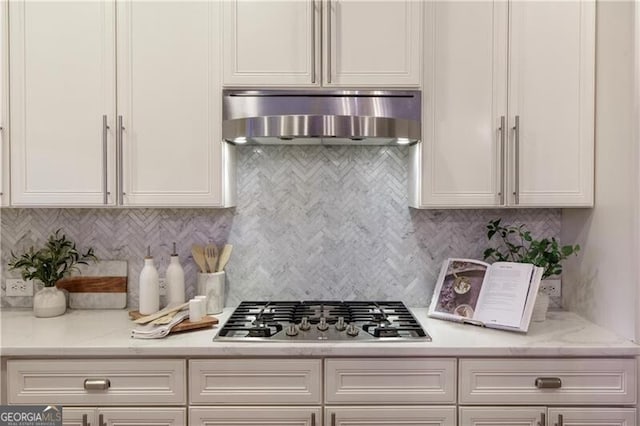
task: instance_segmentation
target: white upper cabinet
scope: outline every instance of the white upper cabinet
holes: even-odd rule
[[[412,147],[410,169],[410,206],[427,208],[508,206],[549,207],[588,207],[593,205],[594,138],[595,2],[586,0],[571,2],[428,2],[425,7],[425,60],[423,142]]]
[[[115,82],[115,3],[99,1],[83,2],[34,2],[17,0],[9,2],[10,32],[11,195],[13,205],[20,206],[55,205],[62,206],[88,205],[94,206],[114,203],[115,176],[112,172],[114,156]]]
[[[231,86],[308,86],[319,85],[320,79],[319,59],[320,55],[320,15],[317,11],[320,6],[320,1],[302,0],[229,0],[223,2],[224,64],[224,84]]]
[[[501,202],[501,189],[504,182],[502,157],[504,148],[499,127],[507,112],[506,74],[507,70],[507,31],[508,5],[503,2],[428,2],[425,6],[425,89],[423,97],[423,142],[412,147],[422,163],[422,203],[431,206],[493,206]]]
[[[376,87],[419,86],[421,81],[422,41],[422,14],[423,0],[324,0],[325,15],[324,24],[324,73],[323,84],[329,86],[361,86]]]
[[[220,3],[207,1],[145,2],[132,1],[118,3],[118,118],[122,117],[122,130],[117,126],[122,154],[118,156],[122,169],[121,204],[133,206],[222,206],[222,160],[224,145],[221,138],[221,88],[219,64],[220,46],[218,34]]]
[[[516,1],[510,5],[510,65],[509,88],[511,171],[509,204],[525,206],[591,206],[593,202],[594,169],[595,41],[595,1],[567,2],[538,2]],[[516,117],[519,121],[517,132],[514,128]]]
[[[327,86],[394,87],[418,87],[421,81],[422,41],[422,0],[230,0],[223,2],[224,16],[224,84],[228,86],[289,86],[306,87]]]
[[[13,206],[163,206],[224,207],[234,203],[233,148],[221,140],[221,3],[217,1],[175,1],[149,2],[105,0],[101,1],[51,2],[9,1],[10,31],[11,192]]]

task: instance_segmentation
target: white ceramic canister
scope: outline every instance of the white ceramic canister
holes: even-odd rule
[[[199,295],[203,295],[207,297],[206,310],[206,314],[217,314],[222,313],[224,307],[225,297],[225,279],[226,275],[224,271],[212,273],[199,273],[197,280],[197,291]]]
[[[144,260],[144,266],[140,274],[139,283],[139,312],[143,315],[149,315],[159,311],[159,274],[154,264],[154,260],[150,253],[150,247],[148,247],[148,253]]]

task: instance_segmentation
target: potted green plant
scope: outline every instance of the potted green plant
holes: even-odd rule
[[[20,270],[23,280],[39,280],[45,287],[34,295],[33,304],[34,313],[36,317],[54,317],[64,314],[66,310],[66,298],[63,292],[56,288],[56,283],[61,279],[69,275],[72,271],[77,270],[77,264],[87,264],[91,260],[97,260],[93,248],[89,248],[85,253],[81,253],[76,247],[75,243],[71,241],[59,229],[50,236],[44,247],[37,250],[33,247],[23,254],[17,255],[11,252],[11,259],[8,265],[11,270]]]
[[[484,252],[484,259],[493,262],[502,261],[528,263],[544,268],[542,279],[545,281],[552,277],[559,277],[562,271],[562,262],[570,256],[576,254],[580,249],[580,245],[567,245],[561,246],[554,237],[538,239],[534,239],[530,231],[522,224],[505,226],[501,224],[501,218],[488,222],[487,229],[487,238],[490,242],[495,236],[499,241],[498,246],[487,248]],[[549,303],[549,296],[545,293],[539,292],[534,310],[534,320],[544,320]]]

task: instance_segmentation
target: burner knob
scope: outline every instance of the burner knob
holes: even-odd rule
[[[359,334],[359,329],[354,325],[353,324],[349,324],[346,328],[346,333],[348,336],[355,337]]]
[[[340,331],[344,331],[347,327],[344,321],[344,318],[339,316],[335,325],[336,330]]]
[[[303,317],[299,326],[299,329],[303,331],[307,331],[309,330],[311,326],[308,320],[308,317]]]
[[[326,318],[322,317],[321,317],[317,326],[318,330],[322,331],[326,331],[329,327],[326,321]]]
[[[285,334],[288,336],[292,337],[298,335],[298,327],[294,324],[290,324],[286,329]]]

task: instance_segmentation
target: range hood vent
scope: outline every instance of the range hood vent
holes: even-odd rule
[[[421,138],[421,91],[387,91],[279,90],[249,91],[225,90],[223,94],[223,139],[233,144],[260,144],[319,145],[368,145],[413,144]]]

